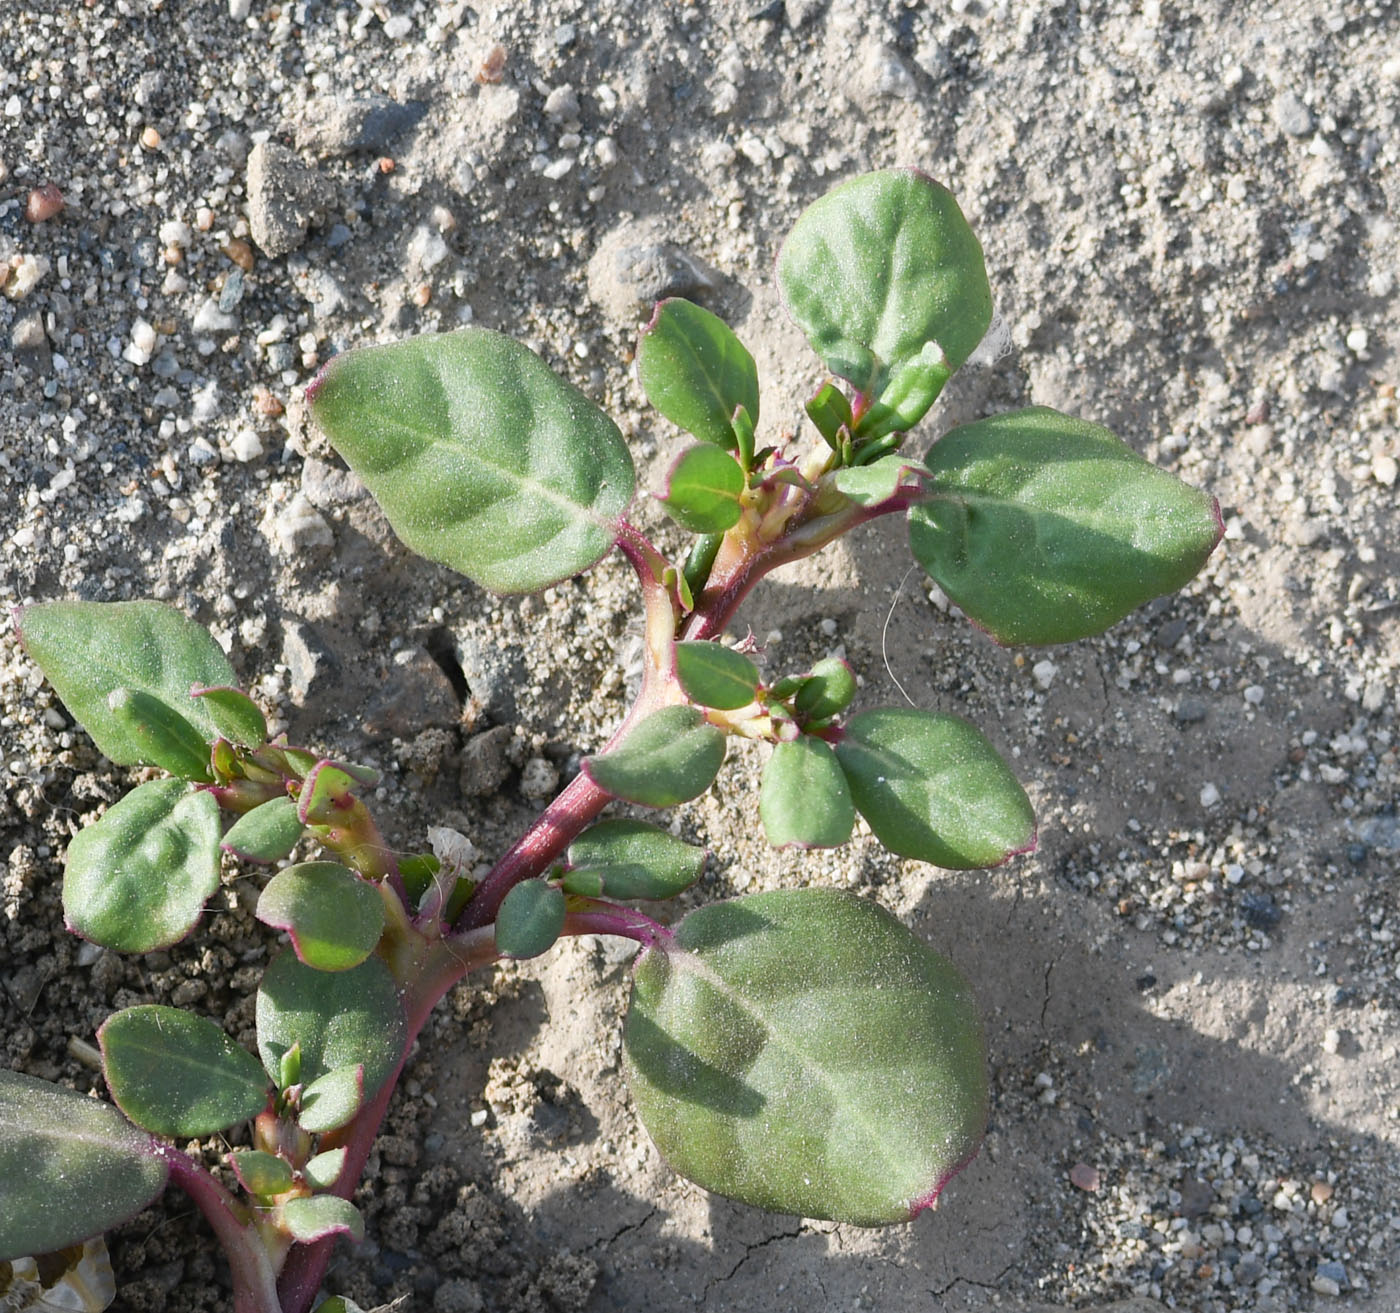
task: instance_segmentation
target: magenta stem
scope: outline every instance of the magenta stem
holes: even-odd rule
[[[234,1313],[283,1313],[270,1253],[248,1212],[209,1172],[172,1146],[161,1144],[160,1149],[175,1182],[198,1206],[215,1232],[229,1260],[235,1288]]]
[[[635,909],[595,899],[571,898],[569,911],[564,922],[563,935],[602,934],[631,939],[647,947],[674,937],[670,929]]]

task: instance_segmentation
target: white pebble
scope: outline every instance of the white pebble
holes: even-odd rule
[[[19,263],[11,268],[10,277],[4,285],[4,295],[12,301],[21,301],[50,273],[51,263],[47,258],[40,255],[26,254],[20,257]]]
[[[261,457],[264,453],[264,445],[254,430],[250,428],[243,428],[237,433],[230,443],[230,448],[235,458],[242,463],[248,463]]]
[[[400,40],[409,35],[412,29],[412,19],[405,15],[394,15],[384,22],[384,31],[386,36],[393,40]]]
[[[241,23],[249,17],[251,10],[251,0],[228,0],[229,17],[234,21]]]
[[[155,349],[157,338],[155,330],[151,324],[144,320],[138,318],[133,325],[130,334],[132,345],[149,357]]]
[[[186,249],[192,242],[192,230],[188,224],[180,220],[169,220],[162,224],[159,230],[159,237],[162,244],[166,246],[175,246]]]
[[[1394,486],[1400,473],[1400,468],[1395,457],[1384,454],[1375,458],[1372,465],[1372,473],[1377,481],[1388,487]]]
[[[1348,348],[1355,354],[1363,357],[1369,347],[1369,335],[1365,328],[1357,327],[1348,333],[1345,340]]]
[[[1200,791],[1200,802],[1203,807],[1210,808],[1218,804],[1221,796],[1219,790],[1215,784],[1207,782]]]
[[[1261,704],[1264,698],[1264,689],[1258,685],[1250,685],[1244,689],[1243,693],[1244,699],[1250,706],[1257,706]]]
[[[211,334],[231,331],[237,327],[238,321],[233,315],[220,310],[217,298],[208,296],[198,308],[192,320],[192,330],[198,334]]]
[[[1032,675],[1040,688],[1048,690],[1051,686],[1058,672],[1059,668],[1056,664],[1048,659],[1043,659],[1032,666]]]
[[[1338,1053],[1341,1043],[1341,1032],[1335,1028],[1328,1028],[1325,1032],[1323,1042],[1324,1051],[1334,1055]]]

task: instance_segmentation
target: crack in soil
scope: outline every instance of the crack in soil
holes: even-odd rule
[[[725,1276],[711,1279],[707,1282],[697,1303],[702,1306],[706,1303],[710,1294],[715,1287],[732,1280],[739,1270],[745,1265],[755,1252],[779,1241],[795,1239],[804,1234],[806,1229],[800,1222],[796,1229],[790,1232],[780,1232],[757,1242],[747,1245],[744,1253],[731,1268]]]
[[[660,1211],[659,1207],[651,1206],[645,1216],[637,1222],[625,1225],[609,1236],[594,1241],[584,1248],[583,1253],[590,1254],[596,1250],[608,1248],[615,1244],[622,1238],[640,1229],[649,1223]]]

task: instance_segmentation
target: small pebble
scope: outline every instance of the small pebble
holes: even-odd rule
[[[237,460],[242,463],[248,463],[261,457],[264,453],[263,443],[258,436],[252,429],[244,428],[237,433],[230,443],[230,449]]]
[[[1202,806],[1208,808],[1213,807],[1219,803],[1221,796],[1218,787],[1213,783],[1208,782],[1200,790],[1199,799]]]
[[[149,151],[155,151],[161,144],[161,137],[158,131],[153,127],[147,126],[140,135],[140,142],[143,148]]]
[[[1097,1169],[1080,1161],[1070,1169],[1069,1178],[1072,1184],[1081,1190],[1088,1192],[1098,1192],[1101,1183],[1100,1174]]]
[[[62,193],[55,183],[50,182],[30,191],[26,200],[25,217],[30,223],[36,224],[45,222],[55,217],[63,210],[65,203]]]
[[[1034,664],[1031,672],[1038,686],[1044,690],[1049,690],[1059,670],[1058,666],[1052,661],[1048,659],[1043,659]]]
[[[1372,465],[1372,474],[1377,481],[1387,487],[1394,487],[1400,472],[1400,466],[1397,462],[1396,458],[1387,454],[1383,454],[1375,458]]]

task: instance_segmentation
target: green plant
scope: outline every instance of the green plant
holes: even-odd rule
[[[141,1209],[173,1178],[201,1207],[230,1257],[239,1313],[302,1313],[315,1297],[334,1236],[362,1231],[353,1193],[408,1050],[433,1005],[466,973],[501,958],[542,954],[562,935],[612,933],[639,943],[623,1045],[634,1105],[665,1158],[704,1186],[763,1207],[869,1225],[904,1221],[926,1207],[979,1146],[986,1115],[985,1057],[971,990],[951,965],[875,904],[831,889],[793,889],[701,907],[669,926],[627,904],[676,896],[701,874],[704,852],[633,818],[596,819],[613,801],[667,808],[709,788],[733,735],[771,743],[758,809],[770,842],[800,849],[846,842],[859,813],[894,854],[957,869],[992,866],[1035,846],[1034,818],[1024,790],[985,737],[961,717],[906,708],[848,712],[857,681],[841,660],[767,680],[750,654],[720,641],[743,599],[764,575],[880,515],[906,514],[914,557],[968,617],[1002,643],[1060,643],[1095,633],[1195,575],[1221,536],[1215,501],[1150,465],[1102,428],[1038,407],[953,428],[916,460],[901,445],[988,329],[991,302],[980,247],[949,192],[915,171],[856,177],[809,207],[784,244],[776,272],[790,311],[833,376],[806,405],[818,435],[809,448],[760,444],[755,362],[723,321],[685,300],[662,301],[640,338],[639,379],[656,409],[698,440],[674,461],[659,502],[695,540],[683,562],[671,562],[625,518],[635,492],[632,460],[614,423],[523,346],[482,328],[353,351],[332,360],[308,392],[314,417],[412,549],[498,591],[533,591],[586,570],[616,546],[636,570],[645,611],[645,672],[637,699],[618,731],[479,882],[429,852],[401,860],[383,842],[364,797],[375,773],[275,739],[209,634],[158,603],[55,602],[22,607],[15,620],[24,646],[100,749],[115,763],[161,768],[71,842],[63,887],[68,928],[119,952],[149,952],[190,933],[219,882],[221,853],[271,866],[311,842],[324,856],[278,869],[263,887],[256,915],[292,941],[270,964],[257,996],[257,1059],[204,1017],[145,1005],[114,1014],[98,1034],[114,1107],[11,1072],[0,1076],[0,1259],[61,1249]],[[220,1180],[169,1142],[221,1132],[248,1120],[254,1129]]]

